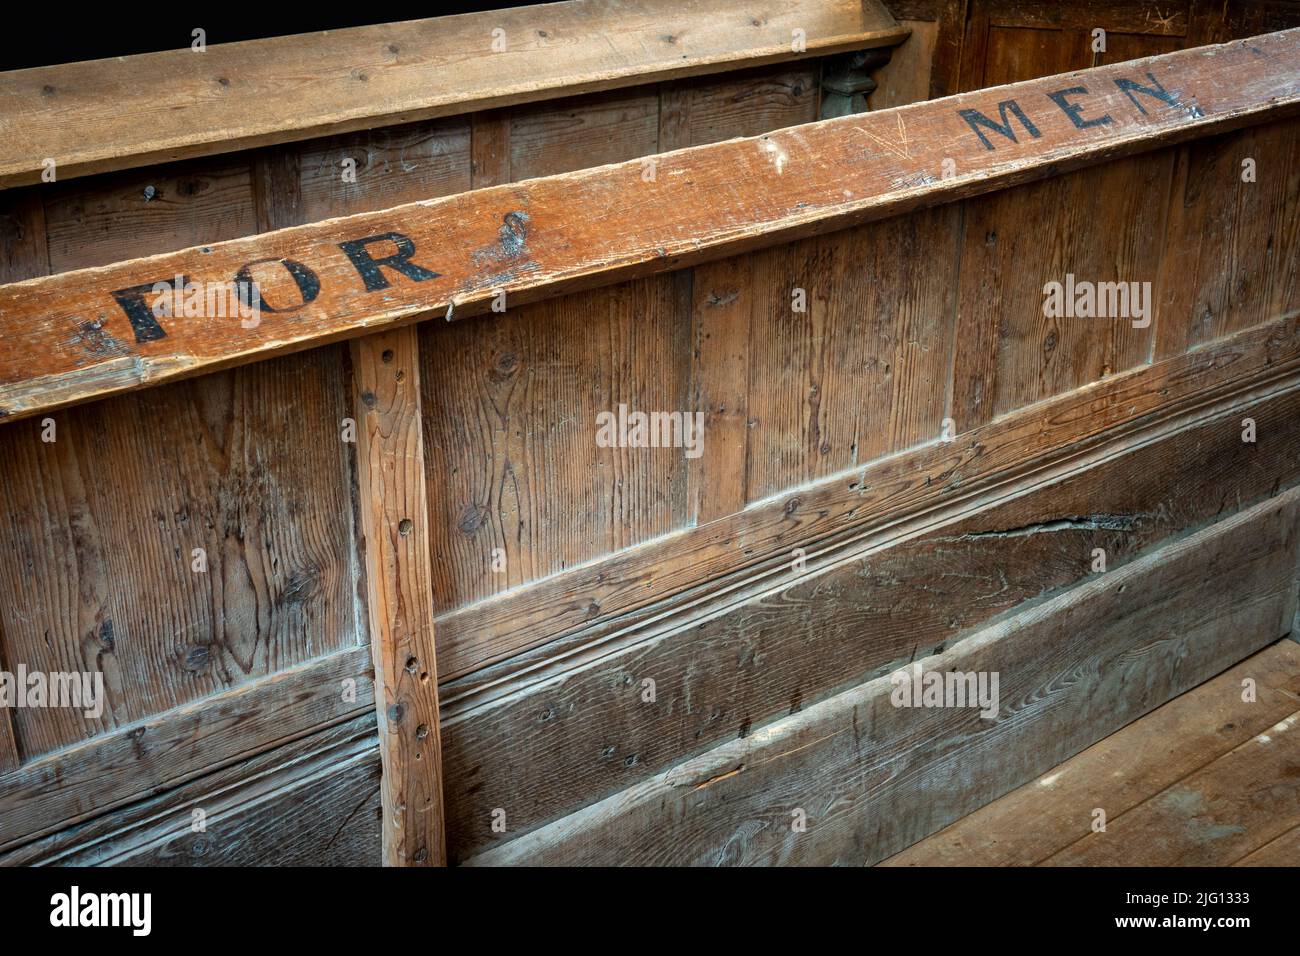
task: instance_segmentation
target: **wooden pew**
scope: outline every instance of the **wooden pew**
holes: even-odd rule
[[[7,462],[0,547],[22,559],[0,570],[0,662],[40,660],[43,637],[113,671],[110,713],[95,727],[68,713],[14,711],[15,768],[0,779],[0,844],[9,860],[134,859],[236,856],[241,827],[264,828],[266,755],[318,734],[356,759],[337,733],[375,706],[364,679],[374,642],[383,716],[418,735],[420,762],[390,746],[388,825],[421,808],[389,786],[441,783],[452,862],[871,862],[898,851],[1288,632],[1295,618],[1298,323],[1295,276],[1297,31],[1289,31],[630,161],[0,286],[0,439]],[[889,674],[934,652],[937,666],[1003,670],[1016,702],[988,731],[973,715],[888,708]],[[224,284],[250,264],[267,305],[259,321],[154,316],[127,290],[178,277]],[[703,448],[601,447],[597,417],[622,407],[703,415]],[[1150,282],[1141,310],[1103,319],[1044,315],[1047,282]],[[193,835],[165,795],[217,770],[223,831]],[[436,862],[401,844],[389,834],[390,862]],[[1239,573],[1211,597],[1197,583],[1230,567]],[[303,779],[289,774],[271,805],[287,806]],[[193,547],[211,556],[208,577],[189,571]],[[1072,674],[1100,675],[1058,697]],[[427,715],[390,714],[393,698]],[[91,827],[94,848],[67,827]]]

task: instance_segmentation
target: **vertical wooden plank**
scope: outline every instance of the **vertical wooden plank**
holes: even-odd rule
[[[20,759],[9,706],[0,707],[0,776],[19,767]],[[10,670],[5,654],[0,653],[0,669]],[[0,622],[0,651],[4,650],[4,636],[2,622]]]
[[[49,274],[49,266],[44,205],[38,190],[43,187],[35,186],[0,193],[0,284],[19,281]]]
[[[302,199],[300,158],[301,144],[289,144],[257,150],[253,155],[251,174],[253,185],[253,201],[257,231],[265,232],[300,224],[305,221]]]
[[[872,110],[881,110],[929,99],[931,79],[936,59],[936,47],[939,37],[939,23],[935,21],[917,20],[905,20],[900,23],[912,31],[910,37],[893,51],[890,61],[874,75],[879,86],[867,99]]]
[[[659,97],[658,145],[656,150],[661,153],[692,146],[690,138],[690,107],[693,96],[691,87],[687,81],[679,81],[661,85]]]
[[[692,409],[704,413],[704,455],[689,463],[688,490],[691,511],[696,523],[703,523],[744,509],[747,499],[748,409],[751,338],[751,316],[754,305],[752,257],[747,255],[709,263],[695,269],[693,286]]]
[[[479,189],[512,181],[510,165],[510,113],[504,109],[474,113],[471,118],[470,148],[471,154],[471,188]]]
[[[369,608],[383,777],[383,858],[386,866],[445,865],[445,844],[432,582],[421,414],[418,335],[410,326],[352,341],[351,346],[358,427],[358,455]]]
[[[50,265],[53,272],[75,270],[253,235],[257,232],[252,171],[248,159],[238,156],[175,163],[49,185],[45,203]]]
[[[1147,282],[1154,300],[1174,151],[1168,150],[977,198],[967,203],[961,256],[958,335],[953,390],[953,419],[961,432],[1004,413],[1147,362],[1157,319],[1140,328],[1127,317],[1049,317],[1044,314],[1044,289],[1049,282],[1066,283],[1068,275],[1090,283]],[[1103,209],[1097,205],[1096,196],[1116,197]]]
[[[308,222],[389,208],[397,205],[470,190],[471,186],[471,131],[469,118],[463,116],[352,133],[297,145],[303,220]]]
[[[1294,251],[1300,246],[1300,164],[1295,158],[1300,147],[1300,123],[1285,120],[1195,142],[1182,148],[1170,202],[1170,217],[1163,256],[1165,262],[1156,357],[1161,358],[1250,327],[1300,307],[1300,271]],[[1253,163],[1253,180],[1243,181],[1244,162]]]

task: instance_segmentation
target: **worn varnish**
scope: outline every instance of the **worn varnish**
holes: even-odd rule
[[[607,89],[627,81],[648,82],[716,72],[738,61],[753,65],[792,59],[792,29],[803,29],[810,56],[897,43],[907,35],[875,0],[836,0],[815,4],[776,0],[757,5],[715,2],[685,9],[671,0],[626,0],[618,4],[568,2],[322,32],[308,38],[290,36],[212,46],[199,55],[189,49],[10,72],[0,79],[0,113],[12,119],[0,157],[0,187],[39,181],[44,157],[55,157],[62,176],[79,175],[350,131],[550,98],[561,88],[571,94]],[[159,88],[167,90],[172,107],[163,126],[154,122]]]
[[[4,278],[33,280],[0,287],[0,326],[16,350],[0,356],[12,466],[6,533],[31,558],[8,573],[23,616],[0,621],[0,656],[115,674],[108,717],[93,725],[70,711],[0,723],[0,859],[6,862],[335,862],[442,863],[471,861],[872,862],[904,848],[1282,635],[1295,621],[1298,335],[1295,32],[688,150],[734,131],[758,133],[816,116],[820,63],[783,63],[712,79],[662,82],[260,148],[147,171],[112,205],[104,177],[3,194]],[[926,655],[1017,673],[1011,694],[1035,719],[985,730],[967,714],[899,714],[880,700],[881,675]],[[1025,59],[1005,31],[1069,34],[1075,27],[1030,4],[1010,23],[961,2],[901,4],[924,29],[911,66],[951,89],[970,49],[952,45],[953,23],[987,24],[995,70],[1018,81],[1058,54]],[[271,306],[256,329],[212,321],[132,322],[111,292],[158,277],[227,278],[250,256]],[[1044,319],[1041,284],[1062,274],[1153,282],[1152,321]],[[599,448],[594,416],[622,405],[703,413],[709,438],[698,459],[677,448]],[[221,557],[220,587],[192,592],[175,539],[200,514]],[[1167,33],[1115,30],[1112,60],[1196,34],[1196,6]],[[227,163],[232,228],[264,235],[218,243],[201,223],[226,193],[200,180]],[[172,801],[201,800],[215,811],[209,840],[185,833]],[[158,515],[122,491],[138,471],[165,492]],[[157,222],[136,221],[130,202],[141,185],[154,186]],[[813,829],[790,839],[785,802],[812,812]],[[1285,819],[1250,854],[1286,852]],[[335,175],[340,155],[372,174],[351,185]],[[1010,97],[1031,123],[995,129]],[[1268,178],[1242,183],[1241,155],[1257,157]],[[308,265],[321,284],[293,282],[284,259]],[[899,101],[923,95],[911,81],[881,88]],[[132,220],[148,225],[136,244],[114,245]],[[38,441],[45,416],[61,429],[57,446]],[[632,162],[566,173],[591,158]],[[1088,564],[1096,547],[1110,557],[1104,576]]]
[[[1288,31],[1242,43],[1172,54],[1164,59],[1097,68],[1085,118],[1114,120],[1079,129],[1069,109],[1057,107],[1046,93],[1059,89],[1058,81],[1031,81],[1023,86],[824,122],[754,140],[734,141],[663,156],[654,182],[644,182],[640,162],[567,174],[200,248],[78,275],[72,273],[0,288],[0,327],[13,346],[0,368],[0,410],[12,417],[303,347],[380,326],[486,306],[503,289],[516,304],[576,287],[607,283],[630,274],[659,271],[740,248],[758,246],[1037,178],[1059,169],[1243,124],[1254,114],[1286,115],[1300,100],[1297,78],[1276,66],[1295,59],[1300,32]],[[181,275],[195,281],[228,281],[252,262],[265,299],[279,309],[256,327],[163,324],[137,314],[133,324],[112,294]],[[1030,103],[1039,137],[994,143],[985,127],[962,109],[998,116],[998,103],[1017,96]],[[291,279],[285,260],[304,265],[316,279]],[[1137,93],[1123,82],[1157,83],[1164,94]],[[602,213],[612,207],[636,212],[613,220]],[[955,176],[941,179],[943,159],[953,160]],[[12,356],[41,356],[35,370]],[[96,345],[82,343],[93,332]]]

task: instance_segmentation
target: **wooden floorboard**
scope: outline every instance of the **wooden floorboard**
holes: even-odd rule
[[[1163,865],[1294,864],[1300,860],[1300,732],[1300,644],[1284,639],[1174,700],[1015,791],[883,863],[892,866],[969,865]],[[1092,822],[1098,808],[1106,813],[1106,831],[1094,832]],[[1255,700],[1243,700],[1246,679],[1255,681]]]

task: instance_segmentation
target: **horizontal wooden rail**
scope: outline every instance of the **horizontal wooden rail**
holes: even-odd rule
[[[10,419],[438,315],[452,317],[670,269],[994,190],[1195,137],[1291,115],[1300,103],[1300,29],[1214,47],[1206,47],[740,139],[640,160],[468,193],[108,266],[0,286],[0,417]],[[256,321],[207,317],[201,292],[239,281],[257,283],[262,310]],[[160,318],[154,289],[178,278],[199,294],[194,318]]]
[[[52,159],[59,179],[545,99],[899,43],[908,35],[877,0],[761,0],[757,3],[717,0],[685,6],[673,0],[625,0],[617,3],[568,1],[557,3],[226,44],[24,70],[0,74],[0,188],[40,181],[46,159]]]

